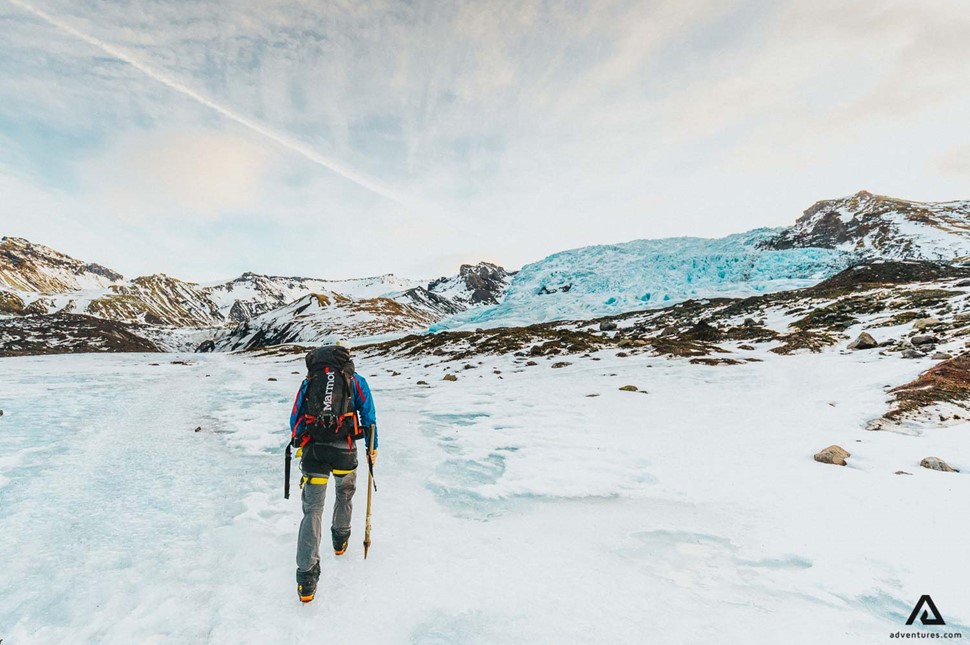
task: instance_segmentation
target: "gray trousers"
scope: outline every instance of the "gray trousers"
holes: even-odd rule
[[[327,483],[312,483],[308,481],[303,485],[302,496],[303,518],[299,528],[296,562],[299,570],[308,571],[319,562],[319,549],[322,531],[322,521]],[[343,475],[331,475],[328,481],[334,481],[336,497],[332,519],[332,534],[339,536],[349,536],[352,512],[352,499],[356,489],[356,470]],[[305,473],[304,477],[328,480],[328,476]]]

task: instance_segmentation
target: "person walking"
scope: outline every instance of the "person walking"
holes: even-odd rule
[[[300,458],[303,518],[299,528],[296,558],[296,580],[299,599],[305,603],[313,600],[321,572],[319,550],[322,532],[322,516],[328,483],[334,482],[335,498],[331,527],[332,545],[336,556],[346,553],[351,532],[351,520],[358,462],[356,441],[364,437],[371,464],[376,460],[378,448],[375,407],[368,383],[356,370],[350,355],[351,347],[346,340],[310,351],[306,357],[307,375],[297,395],[290,417],[291,440]]]

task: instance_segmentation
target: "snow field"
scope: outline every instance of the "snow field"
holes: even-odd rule
[[[486,643],[671,642],[874,642],[901,628],[919,595],[930,592],[952,631],[970,624],[963,582],[970,571],[961,514],[970,499],[964,476],[920,469],[921,457],[937,455],[967,473],[968,423],[906,435],[864,431],[866,421],[886,411],[884,386],[906,382],[931,364],[864,353],[780,357],[758,350],[762,363],[709,367],[644,356],[546,359],[529,368],[509,357],[483,357],[460,363],[359,356],[356,363],[374,389],[381,435],[371,555],[362,560],[366,475],[360,469],[351,549],[338,559],[324,550],[319,598],[305,607],[296,601],[293,576],[300,493],[282,500],[282,450],[291,398],[302,376],[302,359],[237,355],[88,355],[0,359],[0,522],[0,638],[9,643],[251,642]],[[835,442],[853,453],[846,468],[815,463],[811,454]],[[626,383],[648,390],[646,394],[618,391]],[[552,370],[556,359],[573,364]]]

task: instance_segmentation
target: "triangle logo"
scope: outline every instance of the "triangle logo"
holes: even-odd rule
[[[924,594],[920,598],[908,619],[905,625],[913,625],[918,615],[923,625],[945,625],[945,621],[929,595]],[[923,609],[921,616],[919,612]]]

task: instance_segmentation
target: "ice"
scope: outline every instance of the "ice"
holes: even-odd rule
[[[918,435],[865,431],[866,422],[886,410],[884,386],[911,380],[925,365],[867,353],[778,356],[759,348],[760,364],[708,367],[640,355],[617,359],[609,350],[557,370],[544,360],[526,369],[512,357],[482,357],[481,369],[462,371],[458,364],[360,354],[356,362],[374,389],[381,429],[371,555],[362,560],[363,484],[358,492],[350,551],[339,559],[324,553],[321,593],[310,606],[297,603],[293,578],[300,495],[282,500],[282,449],[291,397],[301,378],[301,357],[238,355],[83,355],[0,359],[0,606],[3,643],[302,642],[314,633],[336,642],[668,642],[842,643],[877,642],[900,629],[920,594],[930,593],[953,631],[970,624],[964,582],[970,569],[960,515],[970,502],[965,473],[940,473],[918,468],[920,458],[937,454],[965,472],[970,468],[970,425],[925,429]],[[835,442],[853,453],[846,468],[815,463],[811,454]],[[617,390],[629,382],[646,389],[648,395]],[[445,372],[460,373],[456,383],[440,380]]]
[[[812,248],[777,251],[758,249],[757,244],[779,231],[775,229],[758,229],[718,239],[676,238],[660,240],[640,240],[622,244],[587,247],[558,253],[522,268],[514,278],[504,299],[499,305],[461,313],[432,327],[432,331],[465,326],[523,325],[552,320],[584,319],[636,310],[661,307],[691,298],[740,297],[809,286],[844,269],[857,259],[855,255],[845,251]]]

